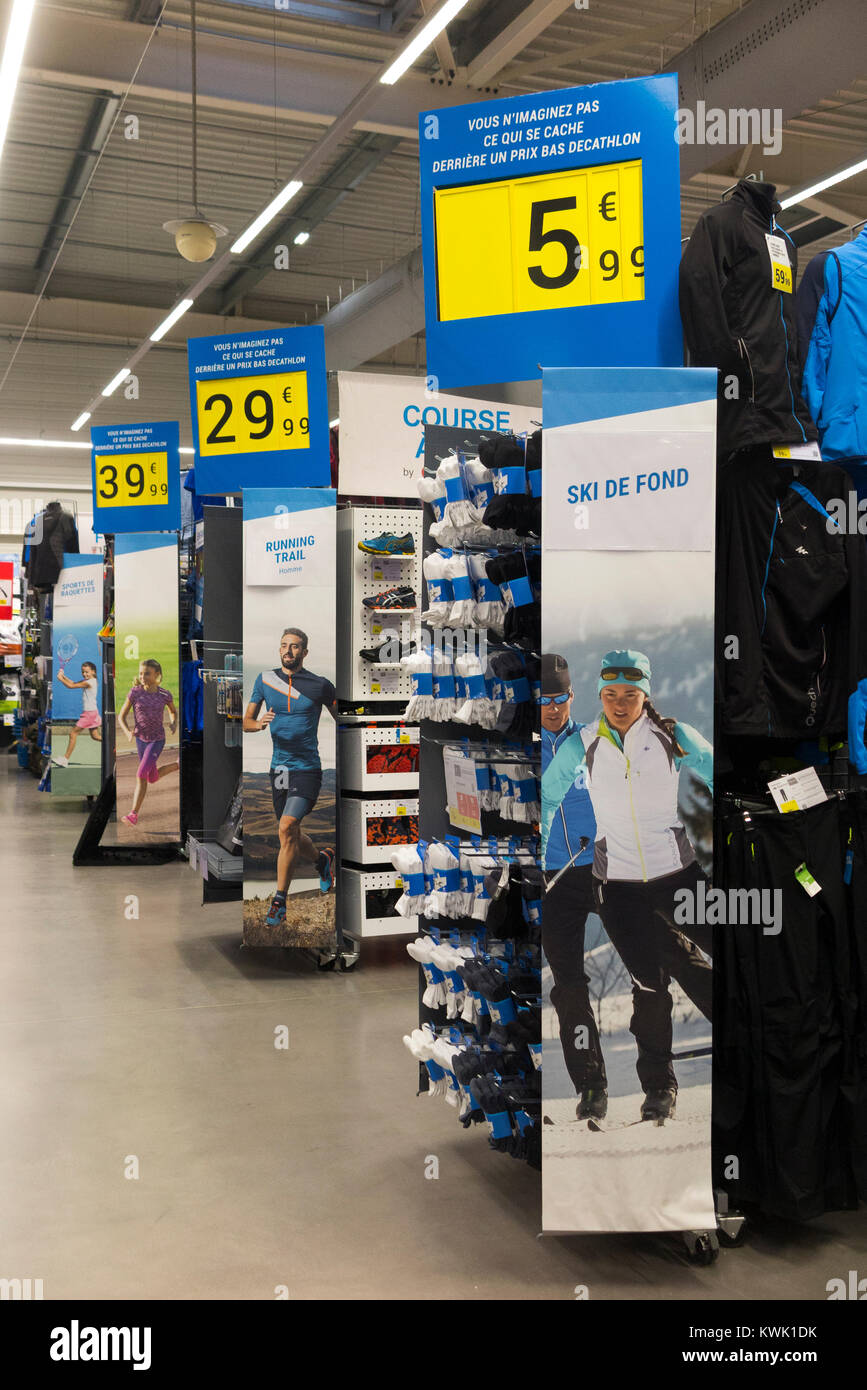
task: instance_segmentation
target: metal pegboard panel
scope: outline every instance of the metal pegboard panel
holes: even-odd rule
[[[338,664],[338,692],[341,699],[374,702],[378,700],[408,700],[411,695],[411,680],[399,665],[375,665],[359,657],[360,650],[378,647],[391,632],[400,640],[409,640],[420,619],[420,609],[375,611],[365,607],[361,601],[402,583],[413,588],[420,604],[421,591],[422,512],[420,508],[400,507],[350,507],[338,513],[338,607],[350,639]],[[382,557],[369,555],[358,549],[358,543],[384,533],[412,534],[416,552],[413,557]]]

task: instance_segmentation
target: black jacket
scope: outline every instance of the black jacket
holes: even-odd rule
[[[846,501],[853,487],[845,470],[829,463],[802,462],[795,468],[775,462],[765,447],[739,454],[719,470],[717,521],[717,678],[723,734],[799,741],[828,736],[848,737],[850,762],[861,775],[867,770],[867,547],[855,527],[837,524],[839,509],[830,505],[835,498]]]
[[[58,501],[49,503],[27,528],[28,535],[34,538],[25,548],[25,573],[31,587],[50,587],[55,584],[62,568],[63,553],[79,553],[79,541],[76,521],[72,514],[64,511]]]
[[[680,268],[680,311],[692,365],[718,367],[718,447],[721,455],[758,444],[790,444],[816,440],[817,432],[801,395],[795,295],[774,288],[766,233],[784,238],[792,268],[793,290],[797,273],[797,249],[781,228],[775,227],[774,214],[779,211],[774,185],[742,179],[729,199],[703,213],[685,249]],[[732,383],[726,378],[737,378],[737,398],[732,400]]]

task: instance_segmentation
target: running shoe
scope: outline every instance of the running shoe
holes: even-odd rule
[[[132,811],[122,817],[123,822],[136,827],[139,818],[137,813]]]
[[[272,900],[265,919],[265,927],[272,928],[282,926],[286,920],[286,907],[285,900],[281,901],[275,897]]]
[[[359,653],[360,658],[369,663],[387,665],[399,664],[400,659],[414,650],[414,643],[404,644],[387,640],[375,648],[361,649]],[[382,654],[389,649],[391,653],[390,658]]]
[[[58,755],[56,756],[52,756],[51,760],[54,765],[62,767],[66,767],[70,764],[68,758],[64,755]]]
[[[368,596],[362,600],[362,605],[370,609],[381,610],[410,610],[416,608],[416,597],[414,591],[406,586],[395,586],[376,595]]]
[[[326,895],[334,885],[335,877],[335,850],[329,847],[324,849],[319,852],[318,868],[321,892]]]
[[[414,557],[416,552],[412,535],[408,533],[400,537],[390,533],[385,533],[377,537],[358,542],[358,549],[368,554],[390,557]]]

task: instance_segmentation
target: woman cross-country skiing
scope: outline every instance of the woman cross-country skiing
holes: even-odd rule
[[[597,822],[593,869],[595,903],[607,934],[633,980],[633,1012],[630,1027],[638,1046],[637,1072],[644,1094],[640,1118],[664,1120],[675,1114],[677,1087],[672,1058],[672,977],[706,1018],[711,1018],[712,970],[694,943],[675,922],[676,894],[685,889],[693,892],[703,875],[678,813],[679,770],[687,766],[712,790],[713,747],[693,727],[659,715],[650,701],[651,663],[641,651],[615,650],[603,656],[598,686],[603,711],[598,719],[578,728],[559,748],[542,777],[543,831],[546,842],[556,812],[579,772],[583,772]],[[689,929],[703,951],[710,955],[711,928]]]

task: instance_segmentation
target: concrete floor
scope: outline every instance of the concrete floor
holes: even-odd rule
[[[708,1269],[689,1265],[675,1237],[539,1237],[540,1178],[523,1164],[490,1151],[480,1131],[463,1132],[446,1104],[414,1096],[416,1067],[400,1040],[416,1017],[416,972],[399,943],[371,944],[350,975],[323,974],[284,953],[242,951],[238,905],[200,907],[200,882],[185,864],[145,869],[71,869],[71,854],[84,820],[80,803],[54,803],[5,753],[0,756],[0,842],[3,858],[0,1045],[0,1277],[42,1278],[45,1298],[272,1299],[281,1284],[293,1299],[573,1299],[576,1285],[587,1284],[591,1299],[824,1299],[827,1279],[867,1268],[867,1212],[837,1214],[800,1229],[768,1224]],[[274,1050],[274,1029],[290,1028],[289,1051]],[[139,920],[126,920],[125,899],[138,896]],[[439,1158],[439,1180],[424,1177],[428,1155]],[[123,1176],[129,1155],[138,1158],[138,1180]]]

